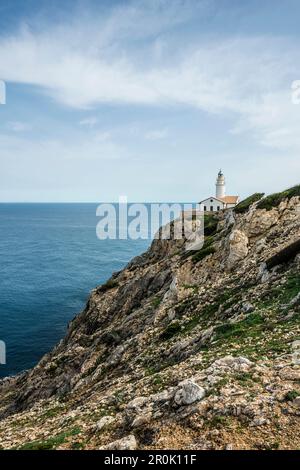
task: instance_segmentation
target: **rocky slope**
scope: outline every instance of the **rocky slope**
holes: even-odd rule
[[[255,195],[232,211],[226,211],[206,218],[204,247],[196,252],[186,252],[184,241],[156,240],[145,254],[136,258],[122,271],[113,275],[109,281],[92,292],[86,307],[69,325],[66,337],[32,370],[0,382],[0,444],[2,448],[41,449],[65,448],[70,449],[155,449],[159,448],[194,449],[251,449],[300,448],[299,423],[300,403],[300,192],[298,187],[283,193],[260,199],[263,195]]]

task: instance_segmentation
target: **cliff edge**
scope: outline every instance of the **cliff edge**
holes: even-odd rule
[[[92,292],[85,309],[70,323],[66,337],[31,370],[0,382],[0,444],[2,448],[37,449],[163,449],[300,449],[299,423],[300,409],[300,186],[287,191],[266,197],[256,194],[241,203],[234,209],[206,216],[204,247],[197,251],[185,251],[185,240],[154,240],[148,251],[134,259],[120,272]]]

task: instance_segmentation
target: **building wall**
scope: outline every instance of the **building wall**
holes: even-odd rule
[[[205,201],[201,202],[201,210],[209,212],[211,211],[211,206],[213,211],[215,212],[224,208],[224,203],[215,199],[216,198],[207,198]]]

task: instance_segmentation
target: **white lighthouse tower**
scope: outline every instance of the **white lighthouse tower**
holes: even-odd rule
[[[224,173],[223,175],[222,170],[220,170],[217,177],[216,184],[216,197],[217,199],[221,199],[224,198],[226,193],[225,180]]]
[[[199,202],[201,211],[206,212],[218,212],[221,210],[229,209],[234,207],[238,204],[239,200],[239,196],[233,195],[235,196],[230,195],[226,196],[225,178],[221,170],[220,170],[217,177],[216,184],[216,196],[211,196]]]

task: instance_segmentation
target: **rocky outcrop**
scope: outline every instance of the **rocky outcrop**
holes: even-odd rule
[[[300,234],[300,197],[280,198],[277,206],[268,200],[263,202],[267,209],[257,207],[257,203],[239,212],[225,211],[209,222],[204,247],[195,251],[186,251],[185,240],[154,240],[147,252],[135,258],[122,270],[92,292],[85,308],[69,325],[66,337],[31,370],[0,382],[0,445],[4,448],[41,448],[132,449],[183,448],[187,449],[296,448],[300,446],[299,430],[299,350],[296,346],[300,332],[299,314],[300,268],[298,248],[286,251],[288,247],[297,247]]]
[[[229,254],[227,262],[228,269],[232,269],[238,263],[247,256],[248,252],[248,238],[242,231],[238,230],[233,230],[230,235],[229,240]]]

